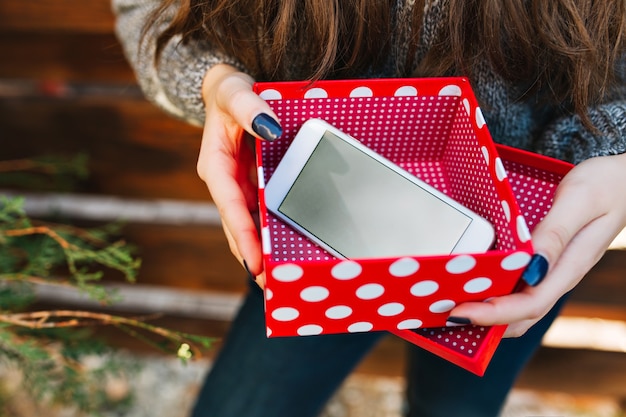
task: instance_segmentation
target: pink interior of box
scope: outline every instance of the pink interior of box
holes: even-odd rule
[[[516,241],[503,205],[503,198],[499,193],[488,165],[488,149],[478,142],[473,126],[462,98],[458,96],[413,96],[409,97],[377,97],[310,99],[302,100],[295,99],[270,102],[275,112],[279,115],[284,131],[282,138],[272,143],[262,142],[262,152],[264,181],[268,181],[291,141],[304,121],[314,117],[321,118],[358,139],[371,148],[438,189],[487,218],[495,226],[497,233],[496,250],[507,250],[515,248]],[[271,237],[273,261],[279,262],[332,259],[331,255],[290,228],[269,213],[267,219]]]

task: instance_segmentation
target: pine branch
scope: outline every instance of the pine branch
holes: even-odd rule
[[[31,329],[42,329],[78,327],[101,325],[128,326],[134,328],[141,329],[162,337],[168,341],[178,343],[180,348],[183,344],[187,345],[191,350],[193,357],[198,358],[202,357],[202,350],[195,345],[194,341],[179,332],[172,331],[163,327],[152,325],[144,322],[142,318],[130,318],[102,313],[98,313],[86,311],[68,310],[48,310],[44,311],[40,311],[21,313],[0,313],[0,323]],[[211,338],[201,338],[202,342],[205,346],[211,342]],[[181,359],[189,359],[189,357],[184,357]]]
[[[53,164],[47,164],[43,163],[30,159],[15,159],[17,160],[0,161],[0,173],[12,172],[31,171],[39,172],[47,174],[55,174],[60,170]]]
[[[3,235],[7,237],[17,237],[38,234],[43,234],[48,236],[58,243],[64,250],[74,249],[78,249],[76,246],[72,245],[60,236],[53,230],[48,227],[44,226],[38,226],[36,227],[29,227],[21,229],[7,230],[0,232]]]
[[[61,189],[68,190],[75,189],[78,181],[88,177],[88,158],[86,154],[78,154],[73,156],[61,155],[47,155],[34,158],[28,158],[0,161],[0,185],[24,188],[49,189]]]
[[[36,276],[26,274],[18,273],[12,273],[8,274],[0,274],[0,282],[21,282],[38,285],[46,285],[57,286],[67,288],[75,288],[74,284],[68,280],[60,279],[46,279]]]
[[[79,289],[95,300],[104,303],[112,303],[114,297],[99,282],[105,271],[120,273],[128,282],[134,282],[142,261],[133,255],[132,248],[123,240],[112,241],[112,236],[120,234],[112,225],[102,228],[90,229],[29,219],[24,210],[24,199],[0,196],[0,357],[17,364],[24,376],[22,388],[41,400],[50,399],[54,402],[75,405],[91,415],[107,406],[105,397],[100,394],[104,375],[125,369],[129,366],[115,368],[109,359],[101,368],[86,370],[79,360],[87,355],[103,351],[102,346],[87,332],[97,326],[107,325],[115,327],[153,346],[176,354],[182,361],[202,357],[202,350],[211,346],[213,338],[183,333],[146,322],[153,317],[126,317],[87,311],[61,310],[28,311],[35,299],[33,288],[38,285],[55,285]],[[11,175],[22,180],[50,184],[56,179],[50,177],[79,176],[85,173],[86,157],[79,156],[73,159],[46,158],[0,162],[1,182],[5,184]]]
[[[111,294],[101,287],[94,286],[91,282],[100,280],[103,271],[89,272],[88,268],[80,265],[88,265],[93,269],[94,265],[100,265],[121,272],[127,281],[134,282],[141,261],[131,255],[125,242],[121,240],[113,243],[106,242],[102,237],[87,230],[69,227],[56,227],[40,222],[34,225],[18,216],[18,227],[1,229],[2,224],[0,222],[0,243],[12,239],[26,238],[40,235],[48,238],[57,245],[61,252],[57,255],[52,247],[44,250],[51,259],[39,259],[38,263],[34,263],[31,270],[24,270],[11,277],[32,277],[28,280],[34,281],[33,277],[37,276],[36,272],[40,272],[39,263],[43,263],[49,269],[54,264],[60,263],[63,258],[74,285],[98,301],[105,303],[109,303],[113,301]],[[39,257],[43,257],[40,252]]]
[[[122,412],[127,402],[118,403],[112,402],[107,398],[105,381],[108,376],[124,374],[127,367],[120,367],[115,356],[103,356],[99,366],[89,366],[80,358],[95,353],[99,355],[103,353],[101,348],[96,345],[89,346],[82,340],[77,344],[70,339],[61,336],[60,338],[50,334],[46,337],[33,338],[32,334],[20,334],[16,332],[0,329],[0,354],[5,360],[9,359],[21,372],[23,379],[21,385],[31,398],[44,407],[54,404],[70,405],[84,412],[77,415],[100,415],[99,411],[114,408]]]
[[[121,272],[127,280],[133,282],[141,262],[130,254],[125,241],[119,240],[109,244],[107,232],[101,231],[92,231],[71,226],[31,220],[26,217],[21,206],[22,200],[4,199],[0,209],[0,250],[3,244],[21,248],[25,251],[22,255],[27,263],[16,270],[0,273],[0,282],[10,283],[15,282],[32,285],[57,285],[81,289],[98,301],[107,303],[112,301],[111,296],[102,286],[91,283],[101,278],[103,271],[93,269],[99,265]],[[141,330],[177,345],[177,355],[184,360],[194,357],[201,357],[201,346],[208,347],[213,340],[201,336],[187,335],[161,327],[146,323],[144,318],[130,318],[86,311],[61,310],[30,312],[0,311],[0,323],[7,325],[33,330],[85,327],[97,325],[111,325],[117,327],[150,344],[158,345],[136,331]],[[68,279],[50,278],[49,271],[62,264],[66,265],[69,275]],[[33,248],[26,243],[39,238],[45,238],[43,242],[39,240],[40,249],[33,252]]]

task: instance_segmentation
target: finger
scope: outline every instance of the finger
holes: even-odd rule
[[[536,227],[532,235],[532,240],[535,254],[522,275],[522,279],[528,284],[532,286],[538,285],[548,272],[550,265],[554,265],[576,234],[584,227],[604,213],[600,211],[597,205],[580,202],[587,199],[591,194],[587,194],[585,185],[573,177],[566,177],[557,190],[552,206],[546,216]]]
[[[282,130],[268,104],[252,91],[254,81],[251,77],[227,65],[217,65],[207,72],[203,81],[203,97],[206,107],[206,115],[205,126],[198,164],[198,172],[207,185],[220,212],[223,224],[228,233],[231,250],[241,261],[245,259],[246,265],[253,274],[258,275],[262,270],[262,258],[256,225],[250,213],[256,204],[256,188],[252,183],[249,171],[253,165],[252,153],[246,146],[247,139],[243,134],[243,129],[255,136],[270,140],[274,139],[282,134]]]
[[[260,249],[260,243],[255,222],[249,211],[256,211],[256,185],[253,185],[250,172],[253,166],[253,151],[247,145],[247,141],[242,136],[242,128],[231,121],[227,122],[221,113],[208,110],[198,163],[198,174],[206,182],[215,203],[219,210],[225,229],[229,231],[231,251],[241,260],[245,259],[253,273],[258,275],[262,270],[262,263]]]
[[[249,279],[255,281],[260,288],[264,289],[265,285],[265,272],[263,271],[259,274],[253,273],[250,267],[244,257],[240,254],[236,243],[229,229],[223,223],[223,229],[230,249],[233,254],[238,261],[244,268],[248,275]]]
[[[235,120],[236,124],[244,128],[248,133],[265,140],[272,141],[281,136],[283,132],[277,117],[266,101],[262,99],[252,91],[253,79],[246,74],[237,72],[233,73],[222,82],[219,86],[216,97],[217,104],[221,111],[229,115]]]
[[[229,243],[231,250],[240,263],[241,263],[248,275],[248,278],[256,283],[261,289],[265,289],[265,272],[263,271],[258,275],[252,272],[246,260],[242,258],[238,251],[237,247],[234,243],[232,235],[226,226],[224,227],[224,231]]]
[[[266,275],[264,270],[262,273],[255,277],[255,281],[258,286],[262,289],[265,289],[266,279]]]
[[[239,251],[235,240],[232,234],[226,224],[222,220],[222,227],[223,231],[228,243],[230,252],[237,260],[241,265],[248,269],[249,269],[247,263]]]
[[[489,326],[500,324],[512,324],[506,332],[511,336],[518,336],[545,315],[562,296],[576,286],[584,276],[597,262],[604,253],[604,249],[590,250],[590,247],[606,248],[612,240],[615,221],[607,216],[603,216],[582,229],[570,242],[559,260],[541,284],[535,287],[526,287],[523,291],[509,295],[495,298],[483,303],[464,303],[451,311],[451,316],[467,318],[473,324]]]
[[[260,288],[264,289],[265,285],[265,273],[263,270],[259,275],[253,273],[248,263],[240,254],[232,236],[228,228],[224,226],[223,228],[229,244],[231,251],[233,254],[243,267],[248,275],[248,278],[256,283]]]
[[[502,338],[514,338],[523,336],[536,322],[535,320],[526,320],[524,321],[518,322],[508,325]]]
[[[240,261],[245,259],[251,271],[257,276],[262,270],[262,263],[258,233],[256,224],[250,212],[248,200],[242,190],[236,176],[236,161],[231,157],[222,153],[216,154],[211,153],[206,165],[205,181],[210,190],[214,201],[220,213],[224,227],[228,234],[231,250]]]

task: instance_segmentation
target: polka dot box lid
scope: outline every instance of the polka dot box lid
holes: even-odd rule
[[[483,372],[504,331],[502,327],[446,327],[448,312],[457,304],[468,301],[481,301],[513,292],[533,252],[529,228],[542,218],[549,208],[554,190],[566,170],[555,161],[557,172],[551,172],[553,160],[494,145],[467,78],[436,78],[432,79],[394,79],[305,82],[257,83],[254,90],[268,102],[279,118],[284,131],[280,139],[273,142],[257,141],[257,157],[261,229],[266,277],[265,301],[267,337],[349,333],[385,330],[394,333],[479,374]],[[486,218],[496,229],[496,246],[487,253],[449,256],[339,260],[266,211],[264,200],[264,187],[301,125],[310,118],[321,118],[363,142],[374,150]],[[540,169],[526,164],[541,160]],[[500,157],[502,149],[511,160]]]

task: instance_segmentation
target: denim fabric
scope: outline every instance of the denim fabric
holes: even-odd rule
[[[229,332],[218,356],[205,381],[193,411],[192,417],[316,417],[345,378],[385,333],[368,333],[268,339],[265,334],[262,292],[257,288],[251,288]],[[534,352],[543,334],[553,319],[553,313],[521,338],[503,340],[485,376],[480,378],[413,345],[409,346],[408,391],[409,416],[442,416],[485,417],[497,415],[516,376]]]
[[[479,377],[452,364],[414,345],[409,344],[407,375],[407,397],[409,408],[408,417],[448,417],[452,416],[473,417],[487,417],[499,415],[505,400],[517,377],[536,351],[544,334],[557,316],[563,302],[562,299],[548,314],[521,337],[502,339],[483,377]]]

